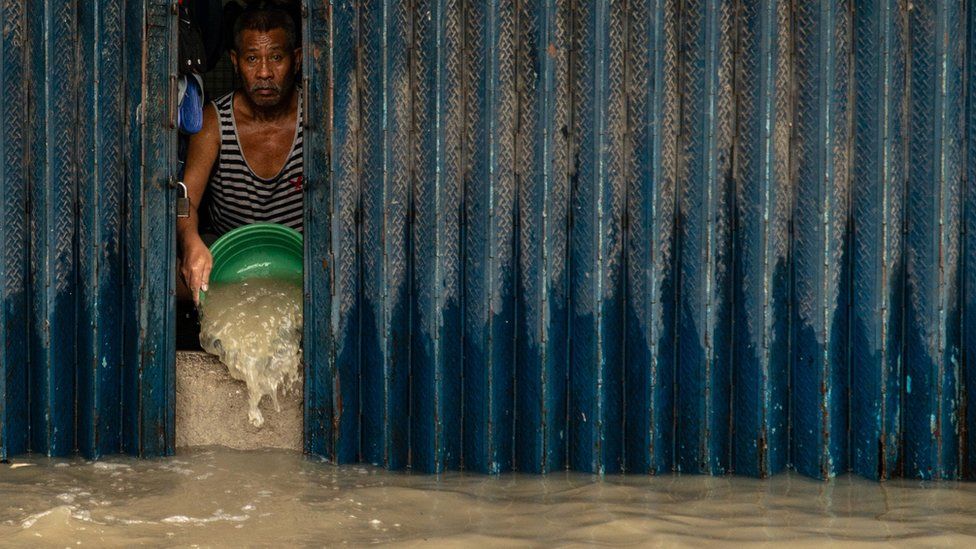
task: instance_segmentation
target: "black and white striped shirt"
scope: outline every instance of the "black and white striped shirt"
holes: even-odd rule
[[[302,231],[303,219],[303,155],[302,106],[299,100],[296,132],[287,160],[278,175],[270,179],[264,179],[256,175],[243,156],[233,111],[234,91],[214,100],[219,122],[221,139],[217,164],[209,182],[210,200],[209,212],[214,231],[219,235],[239,226],[260,222],[274,222]]]

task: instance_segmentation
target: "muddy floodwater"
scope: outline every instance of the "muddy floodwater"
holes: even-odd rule
[[[408,546],[497,546],[605,544],[651,546],[724,546],[731,542],[789,543],[790,547],[853,546],[870,542],[905,543],[917,546],[976,546],[976,484],[898,481],[878,483],[847,476],[825,483],[786,473],[765,481],[735,477],[673,476],[608,476],[602,479],[580,473],[561,473],[544,476],[509,474],[497,476],[451,473],[440,476],[390,472],[367,466],[336,466],[287,451],[242,452],[205,447],[158,460],[110,458],[97,462],[35,458],[12,460],[0,468],[0,545],[74,547],[135,545],[220,546],[289,545],[310,546],[381,543]]]

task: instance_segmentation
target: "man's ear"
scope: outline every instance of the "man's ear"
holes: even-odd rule
[[[303,51],[301,47],[294,49],[294,58],[295,60],[293,68],[293,73],[297,74],[301,71],[302,65],[302,55]]]
[[[240,72],[238,66],[238,55],[236,49],[232,48],[229,51],[231,61],[234,68],[235,74],[240,75]]]

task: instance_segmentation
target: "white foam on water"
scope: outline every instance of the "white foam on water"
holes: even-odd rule
[[[204,350],[217,356],[227,368],[232,378],[246,382],[250,406],[248,416],[252,425],[260,427],[265,420],[258,406],[265,395],[270,397],[276,411],[280,411],[277,398],[277,390],[291,391],[301,375],[302,293],[301,283],[266,279],[249,279],[239,283],[216,285],[209,289],[201,306],[201,325],[200,342]]]
[[[396,546],[579,546],[591,544],[614,546],[724,547],[758,543],[772,546],[853,548],[873,544],[924,546],[971,546],[976,536],[976,483],[893,480],[879,483],[844,475],[824,483],[789,472],[766,479],[680,475],[594,475],[560,472],[544,476],[513,474],[491,476],[452,472],[430,475],[370,469],[314,463],[298,452],[215,450],[182,452],[179,459],[142,460],[115,458],[132,466],[123,478],[106,482],[107,472],[93,464],[80,462],[68,469],[56,467],[47,457],[24,458],[37,465],[9,475],[0,467],[0,546],[30,547],[43,546],[159,546],[361,546],[372,542]],[[159,467],[188,463],[196,470],[214,471],[214,475],[202,480]],[[84,499],[89,492],[93,500],[112,502],[110,506],[91,505]],[[74,503],[65,505],[59,495],[74,495]]]

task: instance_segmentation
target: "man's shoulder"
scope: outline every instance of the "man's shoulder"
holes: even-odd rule
[[[212,100],[211,103],[217,111],[228,109],[231,105],[232,101],[235,91],[232,90]]]

